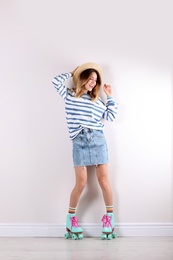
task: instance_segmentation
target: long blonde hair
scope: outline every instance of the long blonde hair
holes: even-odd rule
[[[85,89],[85,85],[87,82],[92,72],[95,72],[97,75],[96,86],[91,90],[93,91],[88,91],[88,93],[87,93],[91,98],[92,101],[97,101],[98,98],[101,85],[101,77],[97,70],[90,68],[92,69],[87,69],[82,72],[79,76],[79,79],[77,81],[76,86],[73,87],[72,90],[75,94],[76,97],[81,97]]]

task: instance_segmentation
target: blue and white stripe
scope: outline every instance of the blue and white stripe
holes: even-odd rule
[[[74,93],[64,85],[64,82],[72,76],[71,73],[64,73],[53,78],[52,82],[54,86],[65,101],[65,105],[66,117],[69,133],[70,139],[74,139],[83,128],[89,128],[98,130],[102,130],[104,126],[102,119],[110,121],[115,121],[117,113],[118,105],[112,98],[108,98],[106,104],[100,98],[96,101],[92,101],[89,95],[83,93],[82,97],[75,97],[75,93]]]

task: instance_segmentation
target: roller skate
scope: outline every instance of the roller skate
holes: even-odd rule
[[[112,238],[116,238],[117,236],[117,235],[114,229],[114,214],[112,213],[108,213],[104,215],[101,221],[103,222],[102,232],[101,237],[102,240],[109,239],[107,240],[112,240]]]
[[[79,228],[78,222],[78,218],[74,215],[76,214],[68,214],[66,220],[66,229],[67,233],[63,236],[67,239],[72,238],[72,240],[76,240],[80,239],[79,240],[83,239],[83,230],[80,226]]]

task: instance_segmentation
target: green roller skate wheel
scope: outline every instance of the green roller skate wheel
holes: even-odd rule
[[[83,234],[79,234],[78,237],[79,240],[82,240],[83,238]]]
[[[78,238],[79,237],[75,234],[72,234],[72,240],[77,240]]]
[[[104,240],[105,240],[107,236],[105,235],[107,234],[101,234],[101,239]]]
[[[68,233],[67,233],[64,235],[65,239],[69,239],[70,238],[70,234]]]
[[[112,237],[115,238],[117,237],[117,234],[116,233],[112,233]]]
[[[112,234],[108,234],[107,238],[109,239],[107,240],[112,240],[113,236],[112,238]]]

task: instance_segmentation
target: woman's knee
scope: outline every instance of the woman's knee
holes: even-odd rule
[[[97,174],[97,176],[98,182],[101,188],[105,190],[109,189],[110,186],[108,176],[108,172],[107,165],[100,165],[96,168]]]
[[[98,181],[100,186],[102,190],[106,190],[109,189],[110,186],[109,183],[108,179],[104,177],[100,177],[99,179],[98,177]]]
[[[81,193],[85,187],[87,182],[87,176],[86,167],[81,167],[80,169],[76,169],[76,190],[77,188],[80,193]]]
[[[81,183],[77,185],[79,193],[80,192],[81,193],[84,189],[86,185],[86,183]]]

